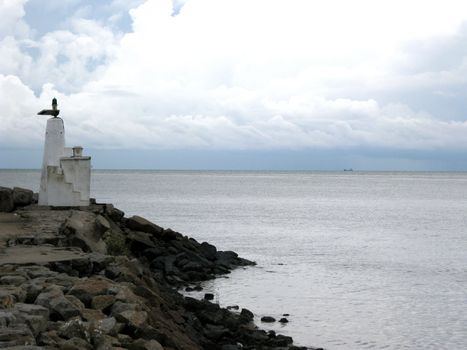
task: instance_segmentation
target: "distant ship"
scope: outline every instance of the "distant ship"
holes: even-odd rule
[[[354,170],[351,168],[347,169],[342,170],[345,172],[351,172]]]

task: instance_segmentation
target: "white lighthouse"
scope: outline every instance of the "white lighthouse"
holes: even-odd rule
[[[55,97],[52,102],[52,109],[39,112],[38,115],[52,115],[53,117],[47,120],[40,188],[39,197],[39,205],[60,206],[87,206],[90,202],[90,186],[91,164],[91,157],[81,155],[83,147],[77,146],[70,148],[65,147],[65,133],[63,120],[58,117],[59,111]]]

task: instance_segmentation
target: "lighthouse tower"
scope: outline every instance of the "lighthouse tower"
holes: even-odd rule
[[[60,206],[85,206],[89,205],[90,193],[91,157],[81,155],[83,147],[77,146],[70,148],[65,147],[65,133],[63,120],[58,117],[57,101],[54,97],[52,101],[52,109],[39,112],[38,115],[49,115],[54,116],[47,120],[44,149],[39,198],[39,205]]]

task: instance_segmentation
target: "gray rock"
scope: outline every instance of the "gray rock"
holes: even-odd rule
[[[91,306],[93,309],[100,310],[104,310],[109,308],[114,304],[116,300],[115,296],[111,295],[100,295],[93,297],[93,298],[91,302]]]
[[[33,203],[33,191],[26,189],[17,187],[13,187],[13,201],[15,206],[18,207],[25,206],[29,205]]]
[[[113,317],[108,317],[97,321],[93,323],[94,328],[93,332],[95,332],[108,335],[112,335],[116,336],[118,332],[118,328],[116,319]]]
[[[11,285],[18,286],[25,282],[26,280],[26,278],[20,275],[8,275],[0,277],[0,284],[5,285]]]
[[[0,310],[0,328],[5,328],[15,323],[16,322],[16,318],[13,312],[5,310]]]
[[[63,295],[63,293],[57,286],[53,286],[37,296],[35,304],[48,308],[51,315],[59,315],[61,319],[66,320],[72,317],[79,316],[81,313],[81,309]]]
[[[14,306],[15,310],[16,310],[21,313],[23,313],[29,315],[41,316],[48,320],[49,316],[49,311],[50,310],[45,307],[39,305],[31,304],[20,303],[16,303]]]
[[[4,187],[0,187],[0,212],[10,212],[14,210],[13,191],[9,188]]]
[[[164,349],[160,343],[155,340],[149,340],[139,339],[137,340],[136,340],[132,343],[128,345],[128,349],[131,350],[164,350]]]
[[[14,309],[16,316],[16,322],[22,323],[27,325],[31,331],[34,336],[36,337],[42,332],[46,330],[48,319],[49,321],[49,310],[43,306],[31,304],[16,303]]]
[[[90,343],[85,340],[78,337],[72,337],[72,338],[60,343],[60,349],[63,350],[91,350],[95,348],[90,344]]]
[[[21,287],[17,286],[5,285],[1,285],[0,288],[0,308],[4,308],[9,306],[11,304],[17,302],[24,302],[26,298],[26,292]]]
[[[116,208],[111,204],[106,204],[105,207],[105,212],[108,216],[109,218],[115,222],[119,222],[124,216],[124,212]]]
[[[139,216],[133,216],[128,219],[127,219],[126,223],[127,227],[131,229],[131,230],[140,231],[156,235],[157,236],[162,236],[163,232],[163,228],[151,222],[150,221]]]
[[[112,307],[111,311],[111,315],[116,315],[125,311],[132,310],[132,311],[139,310],[139,308],[137,304],[133,303],[125,303],[121,301],[117,301]]]
[[[105,232],[111,229],[111,226],[108,220],[101,215],[97,215],[96,220],[96,224],[98,228],[101,232]]]
[[[91,277],[91,278],[80,280],[75,283],[68,293],[75,296],[84,303],[87,307],[90,306],[93,298],[98,295],[103,295],[107,294],[112,284],[111,281],[105,279],[96,277]]]
[[[5,348],[17,346],[32,345],[36,345],[35,339],[29,328],[25,325],[14,325],[16,326],[5,328],[0,326],[0,348]]]
[[[67,339],[78,338],[84,340],[90,344],[91,339],[91,335],[89,329],[89,324],[78,319],[73,319],[68,321],[61,326],[58,331],[58,335],[63,338]]]
[[[118,313],[115,316],[118,321],[128,325],[134,328],[143,328],[147,322],[148,316],[147,312],[143,311],[140,311],[129,310]]]
[[[95,252],[103,254],[107,254],[107,248],[105,242],[101,239],[104,233],[102,223],[98,223],[95,214],[89,212],[73,210],[71,216],[67,219],[62,228],[62,232],[67,238],[69,245],[80,247],[83,251],[90,252]]]

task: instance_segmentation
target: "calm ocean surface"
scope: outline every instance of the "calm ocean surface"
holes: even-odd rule
[[[206,240],[225,250],[235,250],[244,257],[257,261],[259,266],[235,271],[230,276],[205,283],[205,291],[212,291],[222,306],[237,304],[253,311],[258,318],[257,323],[266,329],[275,329],[292,336],[298,344],[320,346],[330,349],[467,349],[467,173],[454,173],[272,172],[186,172],[152,171],[94,171],[92,193],[99,202],[112,202],[128,215],[137,214],[202,241]],[[28,187],[37,191],[40,175],[38,171],[0,171],[0,185]],[[261,324],[259,317],[267,314],[277,318],[289,312],[289,322],[286,326]]]

